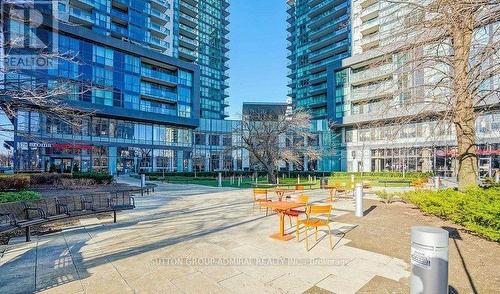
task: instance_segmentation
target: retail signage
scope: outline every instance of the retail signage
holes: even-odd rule
[[[52,144],[48,143],[40,143],[30,142],[29,145],[29,147],[36,148],[48,148],[52,147]]]

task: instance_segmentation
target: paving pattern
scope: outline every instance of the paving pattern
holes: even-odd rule
[[[29,293],[33,292],[52,293],[301,293],[313,287],[336,293],[354,293],[376,276],[397,280],[409,276],[409,265],[402,260],[349,246],[349,230],[356,230],[356,224],[333,223],[334,251],[330,249],[326,232],[320,231],[316,243],[312,231],[309,238],[312,249],[306,252],[303,230],[300,243],[296,239],[286,242],[272,240],[268,236],[278,230],[278,217],[274,214],[267,216],[257,209],[253,211],[250,190],[221,189],[191,185],[166,185],[161,185],[155,194],[136,198],[137,210],[118,213],[118,223],[114,224],[108,220],[88,219],[81,222],[81,226],[65,230],[61,232],[32,238],[32,242],[24,243],[21,238],[12,239],[0,259],[0,293]],[[349,213],[353,210],[351,201],[341,201],[334,204],[334,215]],[[316,191],[309,194],[314,201],[320,202],[327,194],[323,191]],[[295,231],[286,220],[286,227],[289,232]]]

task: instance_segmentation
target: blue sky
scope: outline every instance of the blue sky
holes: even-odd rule
[[[286,74],[286,9],[284,0],[255,0],[251,1],[241,0],[231,1],[230,12],[230,42],[229,81],[230,105],[228,109],[232,118],[237,118],[241,111],[242,102],[272,102],[285,100],[287,91],[286,85],[287,81]],[[0,125],[8,122],[4,116],[0,113]],[[3,144],[1,136],[0,137],[0,152]]]
[[[255,0],[251,1],[241,0],[233,0],[230,7],[230,43],[229,81],[230,103],[229,110],[232,118],[241,113],[241,103],[259,101],[265,102],[284,101],[287,93],[286,62],[286,9],[284,0]]]

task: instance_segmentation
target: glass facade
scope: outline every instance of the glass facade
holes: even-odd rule
[[[350,22],[350,1],[334,0],[311,1],[303,0],[289,0],[287,9],[288,15],[288,48],[289,52],[288,75],[290,79],[289,86],[294,108],[307,108],[315,118],[323,118],[336,111],[333,109],[329,111],[328,94],[329,83],[327,69],[330,65],[335,64],[345,58],[350,56],[351,49]]]
[[[80,171],[109,171],[111,167],[116,168],[116,172],[164,171],[180,171],[189,169],[193,134],[192,129],[175,127],[158,124],[137,122],[103,117],[91,117],[68,121],[62,118],[38,111],[19,110],[16,117],[17,121],[16,139],[17,143],[16,153],[20,170],[41,171],[65,171],[69,168]],[[182,164],[177,161],[180,155]]]
[[[233,120],[200,119],[200,126],[194,132],[193,159],[193,169],[198,172],[219,170],[230,171],[239,171],[248,169],[248,154],[247,150],[237,149],[233,147],[240,145],[238,137],[234,135],[241,126],[241,122]]]
[[[186,61],[197,63],[200,67],[200,114],[202,118],[219,119],[229,116],[225,109],[228,105],[227,99],[228,93],[227,73],[228,67],[227,63],[229,59],[228,54],[228,19],[229,14],[228,9],[230,3],[226,0],[174,0],[175,13],[174,32],[174,56]]]
[[[96,0],[74,1],[63,0],[59,1],[58,12],[61,19],[88,29],[98,34],[108,36],[123,41],[141,45],[167,55],[172,56],[173,34],[173,13],[172,0]]]
[[[15,93],[21,89],[51,93],[47,99],[58,99],[51,103],[63,101],[65,106],[86,114],[76,115],[68,110],[68,116],[60,111],[50,113],[39,108],[41,104],[27,102],[17,108],[17,113],[11,120],[16,131],[13,139],[15,168],[19,170],[40,171],[104,171],[114,174],[122,172],[161,171],[191,171],[192,131],[198,124],[199,112],[199,67],[167,56],[168,46],[162,46],[163,50],[155,50],[147,41],[158,27],[154,23],[162,22],[164,29],[171,18],[164,17],[171,8],[168,0],[142,1],[100,1],[60,1],[59,18],[67,18],[71,25],[63,25],[53,32],[50,27],[31,28],[12,18],[2,23],[6,37],[26,34],[33,31],[44,44],[54,44],[53,49],[56,53],[56,62],[48,68],[24,68],[8,71],[3,77],[5,81],[5,90]],[[128,31],[127,38],[107,38],[114,36],[112,30],[120,18],[122,24]],[[10,54],[27,51],[38,53],[32,48],[10,48]],[[42,7],[41,12],[53,12],[48,7]],[[81,24],[84,17],[88,25]],[[167,42],[167,36],[161,40]]]

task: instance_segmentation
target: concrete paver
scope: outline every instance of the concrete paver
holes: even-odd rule
[[[301,293],[312,288],[341,293],[355,293],[376,275],[396,281],[409,275],[408,264],[401,260],[349,246],[349,231],[357,229],[355,224],[332,223],[334,250],[330,248],[326,230],[322,230],[315,241],[313,231],[309,231],[310,251],[305,250],[305,233],[301,230],[301,239],[284,242],[274,240],[268,237],[278,230],[278,217],[274,214],[267,216],[261,212],[252,210],[252,198],[250,190],[223,189],[190,185],[160,184],[155,193],[135,199],[137,207],[134,211],[119,212],[117,224],[106,223],[90,218],[80,223],[79,227],[44,236],[34,236],[32,242],[24,243],[14,238],[0,259],[0,293],[23,293],[36,291],[51,293]],[[349,213],[353,210],[352,200],[340,200],[333,203],[333,216]],[[324,191],[306,191],[314,202],[322,203],[329,195]],[[295,226],[290,227],[286,220],[286,231],[294,234]],[[132,183],[133,179],[119,178]]]

